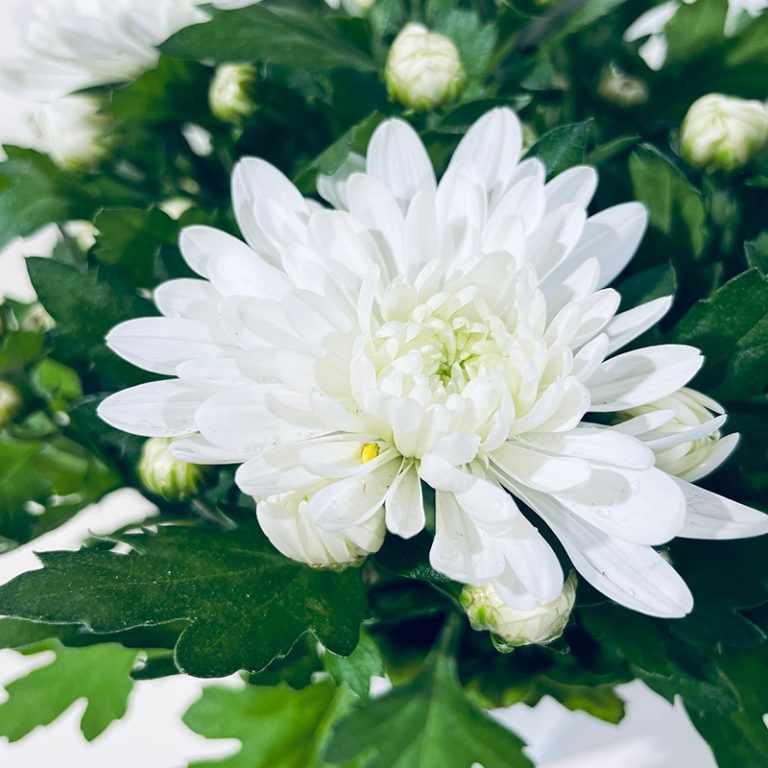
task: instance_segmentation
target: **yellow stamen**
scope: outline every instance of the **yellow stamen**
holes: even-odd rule
[[[370,461],[376,458],[379,454],[379,445],[376,443],[367,443],[363,445],[361,452],[361,463],[365,463]]]

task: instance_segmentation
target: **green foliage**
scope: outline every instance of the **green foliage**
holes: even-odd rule
[[[95,739],[114,721],[124,717],[133,683],[130,673],[136,658],[136,652],[111,643],[79,648],[66,648],[58,640],[50,640],[33,647],[28,652],[53,651],[56,658],[49,664],[35,669],[25,676],[6,685],[8,699],[0,705],[0,736],[5,736],[12,742],[21,739],[36,727],[50,724],[78,700],[85,698],[88,704],[81,721],[81,731],[88,741]]]
[[[335,719],[349,707],[350,695],[342,689],[336,689],[332,682],[325,681],[295,692],[284,683],[271,688],[249,686],[241,690],[210,687],[205,689],[200,699],[193,704],[184,716],[184,723],[195,732],[212,739],[235,738],[242,742],[242,750],[234,756],[220,760],[193,763],[189,768],[322,768],[327,765],[322,759],[322,752],[330,729]],[[346,768],[356,768],[359,764],[346,763]]]
[[[311,3],[300,0],[273,0],[237,11],[217,12],[209,24],[189,27],[176,34],[162,46],[163,51],[171,56],[196,60],[209,60],[219,63],[267,61],[275,65],[331,69],[341,67],[369,71],[376,67],[369,55],[342,35],[342,26],[328,16],[319,14]]]
[[[581,163],[584,159],[587,142],[590,134],[590,122],[585,122],[577,124],[562,126],[554,129],[541,138],[527,153],[527,157],[536,157],[545,165],[548,177],[552,177],[573,166]]]
[[[328,651],[323,658],[324,665],[338,686],[344,684],[361,699],[367,699],[369,695],[370,681],[373,676],[383,676],[385,672],[383,660],[376,644],[365,631],[361,630],[359,643],[353,652],[347,656],[341,656]]]
[[[343,763],[361,755],[374,753],[366,768],[430,768],[437,765],[447,768],[470,768],[476,762],[481,762],[485,768],[512,768],[532,765],[522,752],[523,742],[517,737],[475,706],[466,696],[459,681],[454,660],[443,648],[433,653],[415,679],[372,701],[354,712],[336,726],[325,756],[331,763]]]
[[[231,531],[163,526],[156,532],[121,537],[135,549],[131,555],[120,555],[98,550],[40,553],[44,569],[25,573],[0,589],[0,614],[55,623],[86,624],[99,634],[184,619],[190,622],[176,644],[176,663],[181,670],[200,677],[224,676],[240,669],[259,671],[277,656],[288,652],[296,640],[307,631],[312,631],[329,649],[340,654],[351,654],[358,642],[359,627],[367,609],[359,575],[353,568],[341,574],[313,570],[276,554],[252,527]]]

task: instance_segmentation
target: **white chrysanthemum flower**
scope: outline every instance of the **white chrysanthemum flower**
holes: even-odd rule
[[[656,322],[668,310],[670,298],[661,298],[616,315],[620,296],[606,285],[626,266],[643,234],[647,215],[639,203],[622,204],[589,217],[585,212],[596,186],[595,170],[578,166],[545,183],[545,169],[536,158],[520,162],[521,128],[513,111],[499,108],[482,117],[463,138],[439,184],[418,134],[404,121],[388,120],[374,132],[364,170],[330,185],[340,210],[329,210],[302,196],[284,175],[261,159],[242,159],[233,177],[234,209],[247,243],[215,229],[197,226],[183,230],[180,247],[187,262],[203,279],[177,279],[158,286],[154,298],[164,317],[132,319],[110,331],[108,345],[126,360],[171,379],[141,385],[110,396],[99,411],[112,426],[142,435],[185,436],[173,445],[178,458],[199,463],[239,463],[236,480],[242,491],[292,512],[305,538],[316,528],[349,536],[370,521],[406,538],[426,527],[422,482],[436,490],[436,529],[430,557],[433,567],[455,580],[477,586],[489,583],[508,606],[522,610],[555,600],[563,590],[563,572],[552,548],[516,504],[521,499],[548,525],[584,578],[621,604],[656,616],[681,616],[690,610],[693,600],[683,580],[653,548],[680,533],[686,525],[686,483],[654,467],[654,452],[637,437],[586,421],[590,415],[638,408],[677,392],[699,369],[702,358],[694,347],[667,344],[614,354]],[[744,520],[739,536],[765,532],[767,517],[732,503],[696,496],[694,518],[711,519],[711,538]],[[287,552],[285,525],[277,535],[268,515],[261,515],[265,532]]]
[[[19,16],[28,54],[19,61],[3,61],[0,69],[0,85],[34,101],[48,101],[86,88],[128,81],[156,64],[159,54],[156,46],[181,28],[208,19],[207,15],[196,8],[197,0],[50,0],[37,0]]]
[[[692,165],[712,170],[734,171],[746,165],[753,156],[763,148],[768,140],[768,107],[760,101],[743,99],[714,93],[698,98],[690,107],[681,126],[681,147],[684,158]]]
[[[100,113],[101,103],[99,99],[85,95],[74,95],[62,97],[46,104],[38,105],[34,111],[34,120],[44,147],[53,160],[62,167],[75,170],[90,168],[102,160],[109,152],[110,142],[108,135],[110,124],[109,117]]]
[[[478,631],[488,631],[492,633],[492,640],[498,651],[507,652],[523,645],[550,643],[561,636],[567,624],[575,601],[576,589],[576,578],[573,571],[564,584],[562,593],[554,600],[549,603],[537,605],[531,609],[517,610],[507,605],[503,602],[490,584],[477,587],[468,585],[461,591],[460,602],[466,612],[472,628]]]

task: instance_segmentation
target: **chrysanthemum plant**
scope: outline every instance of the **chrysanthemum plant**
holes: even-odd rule
[[[521,740],[483,710],[549,697],[615,724],[625,712],[615,686],[637,678],[671,701],[678,696],[722,767],[757,768],[767,756],[768,559],[765,549],[768,440],[768,191],[764,116],[758,101],[734,111],[734,134],[718,113],[699,118],[701,136],[687,137],[718,158],[716,141],[726,142],[728,168],[695,168],[683,159],[679,130],[689,105],[709,92],[749,101],[766,97],[768,17],[739,16],[725,35],[726,2],[707,0],[681,6],[665,27],[666,62],[652,71],[622,33],[653,2],[506,2],[442,0],[324,3],[309,0],[197,3],[51,2],[29,22],[30,58],[5,66],[3,80],[39,102],[51,155],[8,145],[0,171],[0,245],[54,223],[61,235],[50,257],[26,261],[40,303],[0,305],[0,551],[33,541],[117,488],[135,487],[158,507],[147,520],[84,542],[78,551],[40,553],[41,567],[0,586],[0,647],[57,653],[55,662],[11,684],[0,710],[0,734],[15,740],[55,718],[79,696],[90,699],[81,727],[90,740],[124,713],[132,681],[184,674],[210,679],[239,673],[242,687],[208,687],[184,720],[203,736],[240,738],[243,751],[221,766],[374,766],[378,768],[504,768],[531,765]],[[392,689],[371,697],[374,677],[388,677]]]

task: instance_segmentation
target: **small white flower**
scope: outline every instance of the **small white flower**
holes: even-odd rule
[[[156,437],[148,440],[143,444],[138,470],[139,477],[147,490],[170,501],[183,501],[196,493],[204,474],[204,467],[185,462],[175,457],[170,449],[173,442],[169,439]]]
[[[337,176],[329,187],[339,209],[330,210],[303,196],[281,172],[261,159],[241,160],[233,176],[234,211],[247,243],[211,227],[188,227],[181,236],[182,255],[201,279],[176,279],[158,286],[154,299],[164,317],[132,319],[109,332],[108,345],[128,361],[169,378],[116,393],[102,403],[99,414],[115,427],[146,436],[183,436],[171,448],[178,459],[205,464],[240,464],[235,479],[242,490],[294,520],[275,540],[283,551],[302,552],[325,544],[319,531],[340,535],[366,551],[375,544],[355,537],[371,521],[402,537],[414,536],[427,525],[421,484],[435,489],[436,527],[430,557],[432,566],[456,581],[480,587],[489,583],[509,607],[525,611],[558,599],[564,587],[559,558],[516,502],[521,500],[551,529],[584,579],[628,608],[659,616],[682,616],[692,608],[692,596],[679,574],[652,548],[680,534],[712,538],[758,535],[768,530],[768,516],[708,493],[655,467],[655,454],[640,438],[590,421],[590,414],[619,412],[653,403],[678,391],[698,370],[703,359],[695,348],[678,345],[652,346],[615,354],[661,318],[672,303],[668,296],[618,314],[619,294],[606,286],[625,268],[645,231],[646,211],[637,203],[622,204],[588,217],[586,211],[597,184],[595,170],[575,166],[548,182],[538,159],[520,160],[522,129],[513,111],[497,108],[480,119],[462,140],[439,184],[420,138],[406,122],[390,119],[377,128],[368,147],[365,171]]]
[[[212,80],[209,91],[209,102],[212,114],[220,120],[237,125],[244,119],[253,114],[257,106],[254,101],[252,91],[256,76],[256,71],[252,66],[246,65],[231,64],[218,67]]]
[[[33,113],[36,126],[45,150],[59,166],[72,170],[85,170],[96,165],[107,156],[110,148],[110,140],[108,136],[111,124],[109,117],[100,113],[101,103],[99,99],[84,95],[73,95],[60,98],[46,104],[38,105]]]
[[[566,626],[575,601],[576,587],[576,578],[573,571],[563,586],[561,594],[551,602],[544,604],[537,604],[532,608],[524,610],[515,609],[505,604],[490,583],[479,587],[465,586],[460,596],[460,601],[467,614],[472,628],[478,631],[491,631],[494,644],[499,651],[506,652],[523,645],[548,643],[561,636]]]
[[[398,100],[407,107],[417,110],[428,110],[454,99],[464,84],[465,76],[457,48],[451,39],[439,33],[431,32],[421,24],[411,22],[403,28],[394,41],[389,52],[386,67],[386,81],[390,98]]]
[[[325,0],[326,5],[334,9],[343,8],[349,15],[362,16],[373,7],[375,0]],[[251,6],[262,0],[211,0],[212,5],[222,10],[236,10]]]
[[[681,142],[682,154],[691,165],[712,170],[734,171],[744,166],[768,141],[768,109],[762,102],[715,94],[709,94],[700,98],[691,105],[681,126]]]
[[[145,70],[155,66],[159,55],[156,46],[181,28],[208,19],[207,15],[196,8],[196,0],[35,0],[21,17],[22,35],[28,50],[27,55],[18,61],[4,61],[0,67],[0,85],[33,101],[47,101],[86,88],[129,81]]]

